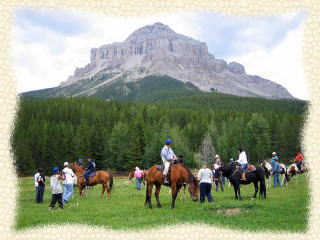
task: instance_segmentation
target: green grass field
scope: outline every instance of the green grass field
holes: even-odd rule
[[[238,201],[234,199],[233,187],[227,188],[224,193],[212,191],[215,202],[202,204],[189,200],[180,200],[178,195],[175,209],[171,209],[170,204],[171,198],[166,187],[162,187],[160,198],[162,205],[161,209],[156,208],[154,195],[152,196],[153,210],[144,206],[145,188],[140,191],[135,190],[135,182],[128,183],[125,179],[115,179],[111,199],[98,199],[102,187],[96,186],[89,193],[86,199],[78,199],[78,191],[76,187],[74,198],[66,205],[64,210],[48,210],[51,198],[48,180],[44,197],[44,204],[36,204],[34,200],[35,196],[33,178],[19,178],[20,194],[18,198],[18,207],[15,226],[17,230],[35,226],[53,224],[76,223],[93,225],[116,229],[127,229],[136,230],[182,223],[203,223],[216,226],[253,231],[260,230],[303,232],[307,231],[309,196],[309,191],[306,174],[294,177],[288,186],[267,189],[267,200],[250,200],[253,193],[253,185],[242,187],[242,193],[243,201]],[[230,215],[225,214],[228,209],[238,210],[238,214]],[[299,182],[295,183],[297,177]]]

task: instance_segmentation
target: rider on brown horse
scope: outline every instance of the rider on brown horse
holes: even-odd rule
[[[171,150],[172,141],[171,139],[167,139],[165,145],[162,150],[161,152],[161,156],[164,166],[163,174],[164,178],[164,184],[167,185],[169,184],[168,173],[170,165],[173,161],[177,160],[177,158],[172,149]]]
[[[94,160],[93,160],[90,158],[88,158],[89,164],[87,170],[84,174],[85,180],[86,185],[90,185],[87,183],[89,183],[88,178],[89,180],[89,176],[91,173],[96,171],[96,166]]]

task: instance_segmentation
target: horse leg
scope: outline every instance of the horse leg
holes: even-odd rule
[[[148,204],[148,206],[151,210],[152,208],[151,199],[152,193],[153,183],[148,183],[147,181],[146,196],[145,204]]]
[[[214,180],[216,188],[216,192],[218,192],[219,186],[219,181]]]
[[[239,184],[233,184],[235,195],[235,199],[238,199],[238,189],[236,188],[239,188]]]
[[[224,190],[223,184],[221,180],[220,185],[222,193]]]
[[[175,201],[178,193],[182,185],[180,185],[172,184],[171,186],[172,196],[172,200],[171,207],[174,208],[175,208]]]
[[[259,189],[258,186],[258,182],[256,181],[254,181],[254,185],[255,191],[253,196],[252,199],[256,199],[256,196]]]
[[[160,208],[161,208],[161,205],[159,199],[159,193],[161,188],[161,184],[157,183],[154,185],[156,186],[155,195],[157,203],[157,207]]]
[[[242,197],[240,191],[240,186],[239,184],[237,191],[238,190],[239,201],[240,200],[242,200]]]
[[[105,187],[103,183],[101,184],[102,186],[102,191],[100,196],[100,200],[101,199],[105,191]]]

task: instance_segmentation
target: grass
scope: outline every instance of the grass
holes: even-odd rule
[[[89,193],[88,197],[84,199],[78,199],[78,191],[76,187],[74,198],[66,205],[64,210],[48,210],[51,198],[48,181],[44,197],[44,204],[38,204],[34,202],[35,195],[33,183],[33,178],[19,178],[20,194],[18,198],[18,207],[15,228],[19,230],[29,227],[52,224],[75,223],[94,225],[115,229],[127,229],[138,230],[175,224],[192,223],[203,223],[223,227],[253,231],[262,230],[301,232],[307,231],[308,208],[309,202],[307,176],[301,175],[293,178],[289,185],[279,188],[268,188],[266,200],[250,200],[253,193],[253,185],[242,187],[242,193],[243,201],[238,201],[234,199],[233,187],[226,188],[225,192],[218,192],[212,191],[215,202],[202,204],[189,200],[180,200],[178,195],[175,209],[170,209],[170,198],[167,187],[162,187],[160,198],[162,205],[161,209],[156,208],[154,194],[152,197],[153,209],[149,209],[144,205],[145,193],[145,187],[141,191],[135,190],[135,182],[130,183],[123,179],[115,179],[114,188],[110,199],[99,199],[101,187],[96,185]],[[220,212],[240,207],[240,213],[229,216]],[[300,180],[296,183],[295,178]]]

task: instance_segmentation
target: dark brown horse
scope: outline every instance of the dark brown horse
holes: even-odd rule
[[[197,180],[188,168],[181,164],[172,164],[170,172],[170,186],[172,194],[172,198],[171,207],[175,209],[175,202],[177,195],[179,191],[183,185],[183,183],[189,183],[189,191],[194,201],[198,201],[198,192],[199,188]],[[148,204],[149,208],[152,208],[151,199],[153,184],[156,188],[155,195],[157,202],[157,207],[162,207],[159,200],[159,196],[161,185],[164,185],[164,179],[162,171],[160,171],[156,168],[160,165],[153,165],[148,171],[146,179],[147,183],[146,194],[145,204]]]
[[[113,184],[113,177],[111,173],[105,170],[100,170],[98,171],[97,171],[95,176],[89,178],[88,180],[89,186],[93,186],[101,183],[102,185],[102,190],[100,198],[102,198],[103,195],[106,189],[107,193],[107,198],[111,197],[110,196]],[[84,171],[78,164],[74,162],[69,166],[75,173],[78,179],[77,184],[79,188],[79,196],[83,198],[83,191],[86,186],[85,182],[84,181]]]

